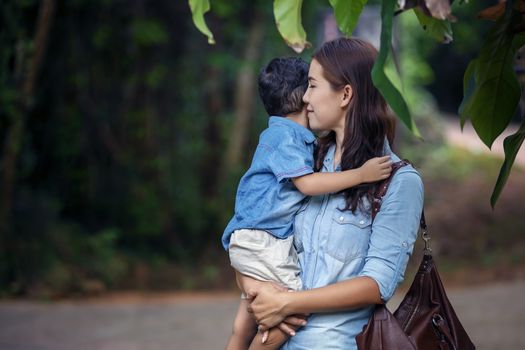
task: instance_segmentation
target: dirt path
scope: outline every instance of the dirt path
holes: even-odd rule
[[[237,296],[230,294],[147,295],[129,294],[95,300],[49,303],[0,301],[0,350],[160,350],[179,349],[190,350],[223,349],[237,305]],[[512,350],[525,349],[523,316],[525,312],[525,281],[502,284],[496,284],[466,289],[451,289],[448,294],[465,327],[480,350]],[[400,301],[394,298],[392,307]]]

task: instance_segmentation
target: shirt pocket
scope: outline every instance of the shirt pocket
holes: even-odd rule
[[[371,217],[357,210],[355,214],[350,211],[342,211],[335,209],[332,218],[331,230],[327,235],[327,254],[340,261],[346,262],[366,255],[368,248],[371,229]]]

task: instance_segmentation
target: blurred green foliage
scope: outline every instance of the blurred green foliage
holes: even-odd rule
[[[193,25],[187,1],[105,0],[43,1],[29,0],[0,2],[0,137],[2,141],[0,179],[0,295],[25,295],[54,296],[75,293],[96,293],[119,288],[223,288],[234,283],[219,237],[232,214],[237,182],[249,163],[259,133],[267,124],[267,116],[258,100],[255,84],[249,85],[250,107],[243,111],[237,103],[243,87],[240,77],[248,73],[255,77],[259,69],[273,57],[295,55],[284,43],[273,22],[273,12],[267,1],[214,0],[206,21],[215,35],[216,44],[211,46]],[[445,68],[437,64],[442,53],[421,36],[426,35],[421,31],[416,35],[399,37],[401,69],[407,100],[427,141],[408,153],[415,140],[401,136],[401,148],[411,160],[432,160],[441,138],[436,104],[430,95],[415,87],[428,83]],[[306,0],[303,7],[302,22],[309,38],[317,38],[321,15],[330,4],[313,0]],[[34,81],[30,73],[42,43],[38,38],[42,9],[49,4],[55,5],[47,23],[49,32]],[[241,158],[229,163],[227,157],[231,140],[242,133]],[[463,31],[475,37],[462,43],[475,44],[477,31],[460,22],[453,28],[456,37]],[[415,21],[402,14],[399,18],[400,25],[415,33]],[[258,45],[250,48],[249,43],[257,29],[256,25],[262,25],[262,37]],[[246,129],[235,129],[236,121],[243,115],[248,120]],[[449,48],[456,55],[463,55],[466,49],[463,45]],[[426,64],[417,51],[436,64]],[[309,61],[312,49],[300,55]],[[460,82],[464,66],[455,78]],[[440,84],[441,77],[431,84]]]
[[[215,46],[209,46],[193,26],[187,1],[165,1],[159,2],[110,0],[28,1],[3,1],[0,6],[0,137],[3,141],[2,166],[2,212],[6,218],[0,233],[0,293],[11,295],[54,295],[100,291],[108,288],[161,286],[188,287],[188,282],[178,277],[195,273],[197,280],[190,285],[197,286],[210,279],[225,284],[222,267],[226,257],[220,246],[220,235],[231,215],[237,182],[252,153],[243,151],[243,158],[229,170],[224,167],[224,154],[232,134],[244,131],[232,129],[236,111],[235,100],[238,73],[245,63],[247,37],[256,17],[270,23],[273,15],[263,1],[213,1],[214,14],[206,17],[212,27],[221,29]],[[49,3],[54,8],[47,24],[49,29],[44,53],[30,96],[24,93],[37,43],[38,17]],[[254,73],[273,56],[293,54],[280,39],[275,27],[267,27],[250,68]],[[259,131],[268,123],[259,101],[254,97],[244,149],[254,149]],[[316,5],[303,18],[309,23],[315,20]],[[6,180],[10,172],[15,175],[13,184]],[[173,275],[169,282],[159,271]],[[7,158],[15,160],[9,169]],[[14,148],[6,147],[14,139]],[[195,266],[205,266],[198,273]]]

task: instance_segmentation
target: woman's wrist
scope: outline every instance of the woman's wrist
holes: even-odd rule
[[[294,299],[295,295],[293,294],[297,293],[297,292],[290,290],[290,291],[283,293],[283,301],[282,312],[287,316],[292,315],[296,313],[295,308]]]

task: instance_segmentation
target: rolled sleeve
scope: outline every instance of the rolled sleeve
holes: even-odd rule
[[[412,253],[415,241],[418,233],[421,213],[423,208],[424,194],[423,184],[419,175],[416,171],[411,168],[399,170],[393,178],[381,207],[373,222],[368,251],[363,269],[359,275],[370,277],[377,282],[382,300],[386,303],[392,296],[399,283],[403,281],[406,268],[409,258]]]
[[[288,139],[279,143],[270,156],[268,163],[269,167],[276,177],[279,182],[288,179],[301,176],[308,174],[313,173],[313,146],[308,144],[302,140],[293,140]]]

